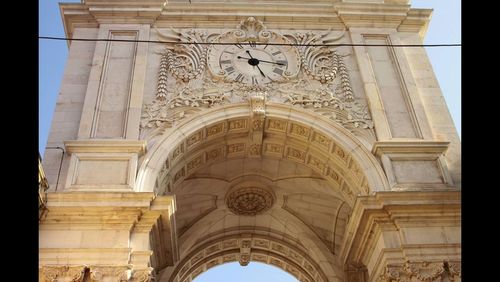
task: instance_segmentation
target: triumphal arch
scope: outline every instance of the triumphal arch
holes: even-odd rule
[[[296,277],[299,281],[318,282],[349,281],[461,281],[461,168],[460,143],[424,48],[420,47],[392,47],[400,44],[422,45],[432,10],[412,8],[408,0],[259,0],[253,1],[191,0],[90,0],[60,6],[70,51],[43,163],[50,186],[39,228],[39,281],[147,281],[180,282],[193,281],[197,275],[215,266],[236,260],[243,266],[253,262],[269,263]]]

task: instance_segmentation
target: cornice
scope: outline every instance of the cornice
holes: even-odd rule
[[[141,192],[119,193],[108,193],[100,192],[96,193],[88,192],[66,192],[62,193],[48,193],[47,198],[48,206],[53,207],[76,207],[80,206],[91,207],[150,207],[151,203],[155,197],[153,192]]]
[[[60,4],[66,35],[71,38],[75,27],[96,27],[100,24],[110,23],[135,24],[148,24],[160,27],[211,27],[215,28],[232,27],[241,20],[250,16],[265,19],[266,25],[270,28],[323,29],[329,28],[339,29],[355,27],[370,28],[393,28],[399,31],[425,33],[430,17],[431,9],[413,9],[404,1],[389,1],[393,3],[363,3],[332,1],[296,1],[292,0],[284,1],[254,1],[250,3],[246,1],[197,1],[191,4],[187,1],[171,1],[155,0],[143,1],[131,0],[125,1],[109,0],[105,1],[95,0],[81,3]]]
[[[444,141],[422,141],[381,141],[377,142],[373,145],[372,152],[375,156],[379,157],[384,154],[410,153],[435,153],[440,154],[446,152],[450,142]]]
[[[94,139],[89,140],[80,140],[64,141],[64,143],[66,150],[69,154],[74,153],[135,153],[144,154],[146,150],[146,141],[130,140],[116,140]]]
[[[366,245],[368,240],[373,240],[370,234],[380,228],[398,228],[404,226],[416,227],[421,225],[426,226],[453,226],[460,225],[461,205],[461,191],[452,189],[440,191],[407,191],[403,192],[389,191],[378,192],[374,195],[360,196],[359,195],[353,208],[353,212],[346,228],[346,234],[351,234],[351,236],[347,236],[342,248],[340,256],[345,263],[349,259],[360,260],[362,246]]]

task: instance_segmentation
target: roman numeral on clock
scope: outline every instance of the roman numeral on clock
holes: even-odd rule
[[[287,61],[285,60],[278,60],[275,62],[281,65],[285,65],[286,66],[287,65]]]
[[[275,68],[274,70],[273,68],[273,72],[280,75],[283,75],[284,70],[279,68]]]
[[[231,60],[221,60],[220,63],[223,64],[231,64]]]
[[[234,67],[230,66],[232,67],[229,67],[225,69],[224,69],[228,75],[229,74],[230,74],[234,72],[235,71]]]
[[[235,79],[235,80],[239,82],[243,82],[243,79],[244,77],[241,73],[237,75]]]
[[[252,78],[252,84],[257,85],[258,83],[257,79],[253,76],[252,76],[251,80]]]
[[[277,51],[271,54],[274,56],[275,56],[281,53],[281,51],[277,50],[279,51]]]

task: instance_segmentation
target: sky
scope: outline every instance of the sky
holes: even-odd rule
[[[58,93],[68,52],[67,42],[63,41],[56,41],[40,39],[39,44],[39,153],[43,155],[47,140]],[[459,135],[461,137],[461,47],[446,47],[442,48],[426,48],[433,67]],[[429,44],[452,43],[461,43],[461,2],[457,0],[411,0],[412,6],[416,8],[433,8],[434,10],[431,21],[424,43]],[[64,30],[58,6],[58,0],[39,0],[39,36],[65,37]],[[273,267],[263,267],[259,264],[250,264],[245,271],[254,273],[250,281],[258,281],[262,282],[271,281],[295,281],[282,278],[278,279],[265,269],[278,270]],[[235,278],[229,274],[236,267],[231,264],[226,264],[200,275],[195,282],[206,282],[210,281],[225,282],[218,276],[225,267],[228,272],[223,276]],[[78,0],[66,0],[65,2],[82,2]],[[258,272],[252,272],[254,268]],[[234,281],[233,278],[226,281]],[[243,282],[247,280],[237,280]]]

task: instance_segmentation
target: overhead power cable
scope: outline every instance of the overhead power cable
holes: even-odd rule
[[[461,44],[457,43],[449,44],[354,44],[350,43],[330,44],[298,44],[292,43],[288,44],[282,43],[278,43],[236,42],[229,42],[225,43],[217,42],[173,42],[167,41],[145,40],[135,40],[113,39],[102,39],[80,38],[49,37],[43,36],[39,36],[39,39],[57,40],[72,41],[80,41],[103,42],[123,42],[146,43],[159,43],[163,44],[184,45],[232,45],[236,44],[245,45],[264,45],[287,46],[294,46],[317,47],[329,47],[352,46],[384,47],[461,47]]]

